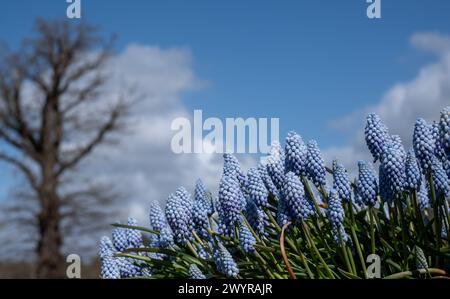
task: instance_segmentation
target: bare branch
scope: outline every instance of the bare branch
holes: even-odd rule
[[[61,165],[59,169],[56,173],[57,178],[59,176],[67,170],[74,167],[83,159],[93,151],[95,147],[102,143],[107,135],[107,134],[117,128],[118,123],[119,119],[125,114],[126,108],[122,103],[118,103],[111,112],[108,119],[98,130],[94,137],[88,142],[77,150],[75,156],[71,159],[65,162],[61,162]]]
[[[32,188],[37,191],[38,189],[38,183],[36,177],[33,172],[26,164],[19,160],[2,152],[0,152],[0,160],[2,160],[14,166],[20,170],[25,175],[29,182]]]

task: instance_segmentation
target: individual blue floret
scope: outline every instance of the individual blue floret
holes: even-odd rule
[[[308,177],[315,185],[317,187],[326,185],[326,175],[325,164],[321,153],[317,143],[315,140],[310,140],[307,145],[307,152],[308,150],[307,159],[307,169]]]
[[[206,277],[201,271],[196,264],[191,264],[189,267],[189,278],[192,279],[206,279]]]
[[[410,149],[407,154],[405,165],[406,182],[405,187],[406,187],[412,190],[417,190],[420,188],[421,182],[421,174],[419,166],[413,150],[411,149]]]
[[[380,159],[386,142],[390,142],[390,138],[387,127],[382,123],[380,117],[375,114],[369,114],[367,117],[365,131],[365,137],[366,143],[373,157],[375,162]]]
[[[253,253],[255,250],[256,239],[255,238],[252,234],[248,227],[243,223],[240,223],[239,228],[239,240],[241,248],[243,249],[245,253]]]
[[[358,165],[359,171],[358,177],[356,185],[356,195],[358,198],[358,200],[368,206],[374,206],[377,200],[378,188],[378,183],[374,172],[372,168],[367,165],[364,161],[358,161]]]
[[[332,165],[333,177],[333,187],[337,192],[340,198],[343,202],[351,202],[351,194],[352,192],[351,185],[347,170],[346,170],[342,164],[340,164],[335,160],[334,160]]]
[[[435,146],[432,134],[432,128],[428,125],[424,119],[418,118],[415,124],[413,136],[413,145],[416,157],[423,173],[425,173],[429,171],[431,167],[433,156],[434,156]]]
[[[303,141],[302,137],[295,132],[291,130],[288,134],[286,138],[285,151],[285,159],[286,159],[285,163],[286,171],[293,171],[296,175],[301,176],[307,176],[307,156],[308,152],[307,147]]]
[[[266,187],[260,175],[260,173],[257,168],[250,168],[247,174],[248,180],[248,193],[250,198],[259,206],[264,207],[268,205],[268,198],[269,192]]]
[[[213,256],[216,264],[217,270],[229,278],[236,278],[239,273],[239,270],[237,265],[233,258],[229,252],[222,243],[219,242],[214,250]]]

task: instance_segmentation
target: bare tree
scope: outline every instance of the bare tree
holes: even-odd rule
[[[82,205],[80,198],[93,197],[103,201],[105,194],[101,189],[87,187],[82,190],[63,190],[72,177],[79,169],[80,162],[90,155],[97,146],[109,140],[110,134],[121,128],[128,106],[123,100],[110,98],[106,102],[102,92],[108,77],[103,68],[111,53],[111,42],[103,40],[95,29],[85,24],[38,20],[36,24],[36,34],[31,38],[26,40],[18,50],[10,51],[2,50],[0,56],[0,139],[2,147],[0,151],[0,160],[14,166],[23,174],[38,205],[38,212],[35,220],[39,231],[36,249],[38,258],[37,269],[37,277],[61,277],[64,261],[61,251],[63,240],[61,225],[64,219],[74,215],[77,205]],[[63,206],[70,203],[73,209],[63,211]]]

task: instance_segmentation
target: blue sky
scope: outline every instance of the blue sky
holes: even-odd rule
[[[450,2],[444,0],[424,1],[382,1],[382,20],[368,20],[365,12],[367,4],[363,0],[343,1],[203,1],[143,1],[84,0],[82,4],[84,19],[101,26],[104,32],[115,32],[118,36],[117,49],[121,49],[131,42],[159,45],[163,47],[180,46],[188,47],[192,52],[194,59],[194,69],[199,77],[209,82],[208,87],[198,92],[186,94],[184,98],[189,108],[202,108],[206,116],[280,117],[281,133],[294,128],[307,138],[317,138],[323,146],[342,143],[344,137],[329,127],[329,121],[378,100],[389,85],[411,78],[417,70],[418,66],[429,58],[412,50],[408,42],[409,36],[418,31],[434,31],[446,33],[450,28]],[[64,17],[66,4],[64,0],[24,1],[26,0],[2,1],[0,16],[0,37],[13,45],[28,34],[35,17]]]
[[[412,126],[418,115],[432,120],[450,100],[450,0],[382,0],[382,20],[371,20],[366,17],[366,0],[285,0],[281,1],[269,0],[82,0],[82,19],[99,26],[105,34],[116,33],[118,38],[112,64],[119,70],[118,75],[139,83],[144,90],[153,96],[153,102],[146,102],[134,119],[136,125],[119,148],[104,147],[96,151],[77,173],[96,181],[107,181],[128,197],[120,202],[124,220],[128,215],[146,221],[149,200],[163,201],[181,185],[191,190],[197,178],[201,178],[212,191],[216,191],[221,171],[222,159],[220,155],[175,155],[170,149],[170,121],[182,115],[192,115],[193,109],[202,109],[205,117],[279,117],[281,139],[290,129],[298,132],[306,139],[317,138],[328,166],[335,157],[354,175],[358,159],[371,160],[363,140],[362,131],[365,113],[377,112],[395,134],[400,134],[406,146],[410,146]],[[36,17],[64,19],[67,5],[65,0],[1,0],[0,5],[0,39],[13,47],[30,34]],[[14,171],[0,163],[0,201],[8,197],[8,191],[22,186]],[[257,164],[255,157],[239,157],[246,169]],[[121,92],[119,84],[113,80],[108,87],[113,95]],[[98,231],[87,237],[95,245],[102,233]],[[339,131],[330,124],[339,124],[348,130]],[[199,81],[206,82],[201,89],[193,89]],[[14,251],[2,246],[0,255]],[[4,244],[18,247],[10,237]],[[69,246],[76,246],[77,241],[65,240]],[[118,219],[104,219],[105,225]]]
[[[177,1],[172,0],[154,1],[82,0],[82,18],[93,24],[99,25],[104,33],[117,33],[117,52],[123,51],[130,43],[159,46],[165,48],[178,47],[189,49],[193,58],[193,69],[197,77],[207,82],[207,86],[194,92],[183,92],[182,99],[188,110],[203,109],[205,117],[280,117],[280,136],[291,130],[297,130],[305,139],[316,138],[321,147],[339,146],[347,143],[351,136],[337,131],[330,126],[330,122],[371,104],[375,105],[390,87],[397,83],[410,80],[416,76],[420,67],[436,58],[432,55],[419,52],[410,45],[410,37],[417,32],[434,32],[445,34],[450,32],[450,2],[445,0],[382,1],[382,20],[369,20],[366,16],[366,0],[340,1],[331,0],[287,1],[258,1],[254,0],[210,1],[205,0]],[[0,38],[13,46],[30,33],[35,17],[64,18],[67,4],[65,0],[3,0],[0,5]],[[3,186],[7,185],[9,178],[1,175]]]

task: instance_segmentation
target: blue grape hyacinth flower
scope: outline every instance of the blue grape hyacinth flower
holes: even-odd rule
[[[229,278],[236,278],[239,273],[239,270],[237,265],[232,256],[222,243],[218,242],[216,248],[214,249],[213,256],[216,264],[217,270]]]
[[[430,206],[429,187],[428,189],[426,182],[425,184],[424,180],[423,180],[419,189],[417,195],[419,206],[420,209],[423,210],[428,209]]]
[[[405,187],[406,187],[412,190],[417,190],[420,188],[421,182],[421,174],[417,159],[416,158],[413,149],[410,149],[407,154],[407,156],[405,164],[405,168],[406,180]]]
[[[107,279],[119,279],[121,278],[119,266],[116,259],[111,255],[113,254],[109,254],[104,256],[101,258],[101,265],[100,274],[102,278]]]
[[[224,161],[223,174],[227,176],[235,176],[238,180],[241,188],[245,189],[246,185],[247,185],[247,181],[245,173],[242,170],[240,164],[238,160],[233,154],[229,153],[224,153],[226,154],[223,154]]]
[[[432,128],[428,125],[424,119],[418,118],[415,124],[413,136],[413,145],[416,157],[419,162],[422,172],[425,173],[430,170],[435,149],[435,146],[432,133]]]
[[[267,168],[267,164],[265,160],[263,162],[262,160],[258,166],[258,170],[260,174],[260,176],[263,181],[266,188],[269,192],[271,194],[274,196],[279,197],[279,191],[278,189],[273,182],[268,172]]]
[[[153,230],[159,231],[159,236],[157,236],[157,247],[164,248],[170,247],[174,245],[173,233],[170,228],[163,211],[160,207],[158,203],[152,202],[150,205],[150,211],[149,215],[150,225]]]
[[[99,257],[102,258],[107,257],[105,256],[111,255],[116,252],[116,250],[110,238],[106,236],[103,236],[100,241],[99,252]]]
[[[384,151],[381,157],[381,162],[383,166],[384,174],[386,175],[386,179],[391,188],[395,193],[399,194],[403,191],[406,179],[405,169],[405,165],[403,153],[396,148],[391,145],[385,145]]]
[[[207,211],[207,215],[209,216],[213,214],[214,212],[214,203],[210,192],[209,192],[204,184],[200,178],[196,182],[194,194],[194,202],[201,202],[201,203]]]
[[[272,181],[278,190],[280,190],[284,181],[285,167],[285,159],[284,152],[280,145],[276,140],[272,144],[271,152],[269,156],[267,156],[265,161],[266,165],[267,171]]]
[[[239,225],[239,239],[240,245],[244,252],[250,254],[248,253],[253,253],[255,250],[256,239],[255,238],[249,229],[245,224],[241,222]]]
[[[441,141],[441,145],[446,155],[447,160],[450,160],[450,106],[446,106],[441,112],[439,125],[439,129],[440,133],[439,133]]]
[[[248,193],[250,198],[259,206],[264,207],[268,205],[268,198],[269,192],[266,187],[260,175],[260,171],[256,168],[250,168],[247,174],[248,180]]]
[[[390,183],[385,170],[383,164],[379,164],[379,193],[381,198],[389,204],[391,204],[394,198],[394,194],[391,183]]]
[[[292,131],[287,134],[285,145],[285,163],[286,171],[293,171],[296,175],[301,176],[307,176],[307,156],[308,152],[307,147],[304,142],[301,136],[296,133],[296,132]]]
[[[164,229],[164,228],[168,226],[168,224],[163,211],[157,202],[151,202],[150,205],[149,219],[150,225],[153,230],[160,231]]]
[[[201,271],[196,264],[191,264],[189,267],[189,278],[192,279],[206,279],[206,277]]]
[[[200,236],[207,239],[209,236],[207,229],[208,229],[209,223],[208,214],[208,210],[205,206],[202,201],[194,201],[193,214],[192,213],[193,225],[195,230],[198,234]]]
[[[377,201],[378,189],[378,184],[377,179],[374,172],[372,168],[367,165],[366,162],[360,160],[358,163],[359,172],[357,181],[356,186],[356,194],[358,201],[362,202],[368,206],[374,206]]]
[[[245,209],[243,202],[245,199],[243,194],[239,186],[239,183],[235,177],[223,174],[219,187],[218,205],[219,215],[222,221],[222,224],[226,230],[224,231],[233,232],[235,224],[239,221],[241,212]]]
[[[138,248],[142,246],[143,244],[142,235],[140,231],[136,229],[129,229],[129,227],[126,231],[127,234],[128,246],[134,248]],[[132,226],[137,226],[137,221],[135,218],[129,217],[128,220],[127,225]]]
[[[295,220],[307,219],[314,214],[314,208],[309,203],[306,198],[303,184],[300,180],[298,176],[293,172],[288,172],[286,175],[285,180],[282,191],[283,197],[288,208],[290,212],[291,217]]]
[[[142,274],[141,267],[137,264],[135,264],[133,260],[123,257],[122,257],[115,258],[119,268],[121,278],[130,278],[142,276]]]
[[[342,204],[341,199],[340,200],[337,190],[331,189],[329,193],[328,200],[328,213],[329,219],[333,229],[333,237],[336,243],[341,244],[342,242],[346,243],[348,241],[348,237],[345,231],[343,226],[345,214]]]
[[[379,116],[372,113],[367,116],[365,130],[365,137],[366,143],[373,157],[375,162],[380,159],[386,142],[391,142],[387,127],[383,124]]]
[[[442,163],[435,157],[433,157],[431,168],[432,173],[432,177],[435,188],[437,194],[446,197],[450,195],[450,183],[446,173],[444,169],[443,168]]]
[[[278,224],[282,227],[283,226],[291,220],[290,210],[285,198],[284,195],[281,195],[278,202],[277,213],[276,215]]]
[[[252,228],[259,237],[263,237],[266,236],[265,226],[266,224],[267,216],[264,212],[261,207],[256,204],[253,200],[249,199],[247,200],[246,211],[246,217],[248,221]]]
[[[193,226],[192,219],[192,206],[193,204],[189,194],[184,187],[180,187],[174,194],[169,195],[165,209],[166,218],[173,232],[175,242],[183,245],[192,238],[192,230]]]
[[[326,185],[326,173],[325,164],[321,153],[317,143],[315,140],[310,140],[307,145],[307,152],[308,150],[307,159],[307,167],[308,177],[314,184],[317,187]]]
[[[440,123],[434,121],[431,127],[432,136],[434,144],[434,153],[437,158],[441,161],[445,161],[447,159],[446,156],[444,147],[442,143],[443,139],[441,137],[441,132]]]
[[[335,159],[332,164],[333,180],[333,187],[337,192],[340,198],[343,202],[351,202],[352,197],[351,196],[352,193],[351,184],[347,171],[343,165],[338,163]]]
[[[123,251],[128,248],[128,244],[127,229],[125,228],[119,227],[115,227],[112,232],[112,240],[113,244],[117,251]],[[118,221],[117,224],[121,224]]]
[[[391,146],[397,151],[398,151],[401,158],[404,161],[406,158],[407,153],[406,152],[404,147],[400,136],[398,135],[392,135],[390,139],[390,142],[386,143],[385,146]]]

